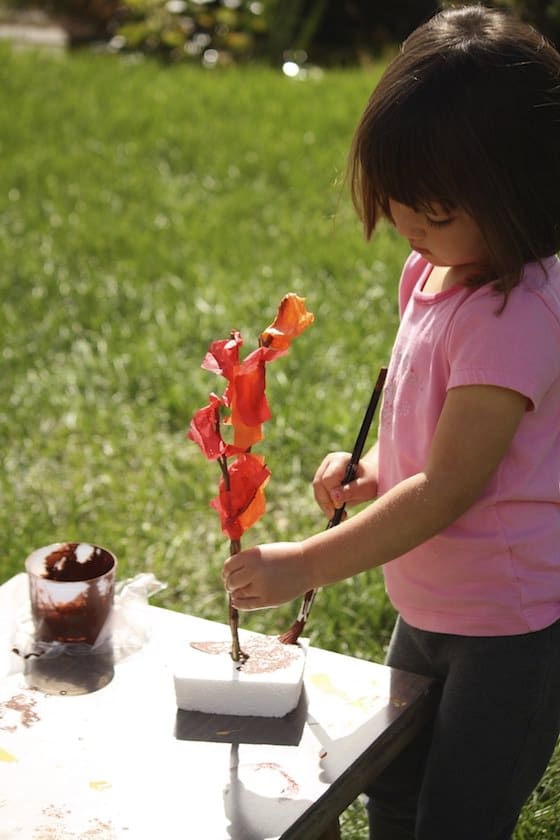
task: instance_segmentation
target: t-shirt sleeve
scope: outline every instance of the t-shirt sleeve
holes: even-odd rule
[[[415,286],[422,275],[426,271],[428,264],[426,260],[417,252],[412,252],[407,259],[404,265],[400,280],[399,289],[399,314],[401,318]]]
[[[500,313],[501,297],[487,287],[473,292],[458,310],[449,332],[447,349],[450,368],[448,389],[465,385],[490,385],[509,388],[527,396],[535,409],[560,373],[560,325],[557,318],[538,294],[519,288],[511,293],[504,310]]]

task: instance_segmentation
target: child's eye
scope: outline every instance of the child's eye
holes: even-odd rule
[[[444,219],[432,219],[426,215],[426,221],[430,226],[439,228],[447,226],[453,222],[453,218],[449,217]]]

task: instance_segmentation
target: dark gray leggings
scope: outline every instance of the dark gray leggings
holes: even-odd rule
[[[371,840],[510,840],[522,806],[544,773],[560,731],[560,621],[543,630],[522,635],[494,637],[467,637],[422,631],[411,627],[398,618],[386,663],[400,669],[435,677],[441,682],[441,699],[433,728],[418,737],[366,792],[370,797],[368,807]]]

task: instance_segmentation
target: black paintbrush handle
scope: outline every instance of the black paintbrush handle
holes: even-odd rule
[[[362,454],[375,412],[378,403],[382,392],[387,374],[387,368],[381,368],[370,399],[366,412],[341,484],[344,485],[354,480],[358,464]],[[296,621],[290,630],[279,638],[285,643],[295,643],[303,630],[318,590],[312,589],[305,593]],[[340,508],[335,510],[335,514],[328,523],[327,529],[338,525],[344,516],[345,504]]]
[[[371,425],[384,385],[387,374],[387,368],[381,368],[368,405],[349,461],[344,476],[340,485],[346,485],[355,479],[357,469],[369,432]],[[336,509],[334,514],[327,526],[328,529],[337,525],[342,521],[345,509],[345,504],[340,508]]]

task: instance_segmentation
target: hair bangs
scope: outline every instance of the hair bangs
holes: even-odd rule
[[[460,188],[450,152],[448,133],[437,118],[431,120],[419,119],[416,113],[410,114],[403,129],[403,116],[401,112],[399,131],[387,132],[381,123],[374,135],[374,154],[372,158],[371,186],[378,197],[378,203],[384,214],[388,215],[389,198],[417,210],[430,209],[435,203],[448,211],[460,205],[463,192]]]
[[[465,191],[457,147],[451,140],[443,113],[433,113],[432,107],[418,108],[418,102],[405,101],[396,97],[388,107],[371,108],[356,136],[357,141],[352,154],[352,190],[355,204],[364,225],[366,235],[369,239],[381,215],[390,219],[389,203],[391,199],[418,210],[430,209],[435,204],[447,211],[463,204]],[[426,113],[431,111],[430,118],[426,120]]]

